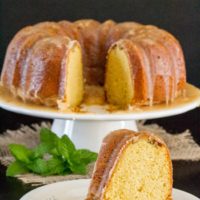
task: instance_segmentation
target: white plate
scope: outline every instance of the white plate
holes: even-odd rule
[[[83,200],[86,196],[90,181],[90,179],[82,179],[80,180],[66,181],[55,183],[40,187],[28,193],[19,200],[41,200],[39,199],[46,200]],[[190,194],[180,190],[174,189],[173,190],[173,200],[199,200],[198,198]]]
[[[29,103],[25,103],[20,100],[16,98],[13,98],[10,94],[6,94],[5,90],[0,87],[0,107],[6,110],[27,115],[33,116],[37,116],[45,118],[59,119],[88,120],[129,120],[150,119],[171,116],[183,113],[193,109],[200,105],[200,90],[197,88],[187,83],[186,92],[186,97],[179,97],[175,102],[168,105],[164,104],[155,105],[151,107],[149,106],[136,106],[130,109],[130,110],[110,112],[107,110],[109,106],[83,106],[82,111],[84,111],[83,113],[81,112],[78,113],[70,111],[61,112],[55,108],[46,107]]]

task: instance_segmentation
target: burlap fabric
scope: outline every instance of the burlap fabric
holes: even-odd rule
[[[200,160],[200,147],[193,139],[191,134],[189,130],[187,130],[181,133],[173,134],[168,133],[165,129],[156,124],[145,125],[143,121],[139,121],[138,126],[139,130],[146,130],[152,132],[156,134],[164,140],[168,146],[170,150],[172,160],[185,160],[196,161]],[[31,148],[35,146],[39,143],[39,132],[42,127],[50,128],[52,123],[47,122],[43,122],[40,124],[34,124],[30,126],[26,126],[22,125],[18,130],[8,130],[3,133],[0,137],[0,149],[1,147],[0,156],[0,160],[1,164],[7,166],[13,161],[13,157],[10,154],[8,148],[8,144],[13,143],[23,144]],[[76,179],[89,178],[91,177],[92,172],[94,164],[90,164],[88,168],[88,174],[84,176],[80,175],[76,175],[56,176],[43,177],[38,175],[30,174],[20,175],[16,177],[22,181],[22,182],[27,183],[33,185],[41,185],[59,181]]]

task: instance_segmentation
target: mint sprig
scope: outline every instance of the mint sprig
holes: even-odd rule
[[[14,176],[19,174],[30,173],[35,173],[44,176],[50,175],[54,175],[73,174],[71,173],[80,174],[87,174],[87,165],[92,162],[94,162],[97,158],[97,153],[84,149],[77,149],[73,143],[67,135],[65,135],[60,138],[54,133],[50,129],[43,128],[40,132],[40,141],[39,145],[32,149],[27,148],[23,145],[17,144],[10,144],[9,149],[11,153],[14,157],[15,161],[8,166],[6,173],[7,176]]]

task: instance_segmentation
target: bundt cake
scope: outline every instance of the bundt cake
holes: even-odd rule
[[[72,23],[68,21],[52,22],[45,22],[23,28],[14,37],[10,43],[7,50],[1,76],[1,85],[13,94],[21,98],[25,101],[30,101],[43,104],[50,106],[56,105],[60,108],[73,107],[80,105],[88,96],[92,104],[102,102],[102,100],[95,99],[95,93],[101,94],[103,101],[123,107],[133,104],[146,104],[151,105],[154,103],[167,102],[171,102],[179,95],[184,92],[186,81],[186,73],[183,53],[179,42],[169,33],[152,25],[144,25],[133,22],[116,23],[111,20],[106,21],[103,23],[93,20],[80,20]],[[94,94],[94,100],[91,100],[91,94]]]
[[[173,181],[172,176],[172,165],[168,149],[164,143],[160,139],[153,135],[145,132],[136,133],[132,131],[123,129],[115,131],[106,136],[103,141],[95,167],[86,200],[159,200],[171,200],[172,188]]]

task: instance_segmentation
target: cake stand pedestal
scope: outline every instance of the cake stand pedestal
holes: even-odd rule
[[[135,120],[153,119],[158,118],[171,116],[180,114],[186,112],[195,108],[200,105],[200,90],[197,88],[187,83],[186,93],[186,97],[181,97],[177,99],[174,103],[167,105],[166,104],[160,105],[155,105],[151,107],[147,106],[139,107],[134,107],[127,111],[119,111],[111,112],[107,111],[106,106],[87,106],[83,107],[84,112],[77,113],[68,111],[64,112],[60,112],[55,108],[47,108],[47,107],[24,103],[22,101],[12,97],[3,90],[3,88],[0,88],[0,107],[7,110],[14,112],[32,116],[55,119],[51,129],[60,136],[66,134],[70,137],[75,144],[77,148],[86,148],[98,152],[103,138],[111,131],[119,129],[129,129],[137,131],[137,125]]]
[[[64,134],[67,134],[72,140],[75,144],[77,148],[87,148],[89,149],[97,152],[99,149],[103,138],[110,132],[114,130],[121,129],[128,129],[137,131],[137,126],[135,121],[134,120],[120,121],[116,121],[96,120],[98,121],[90,120],[69,120],[55,119],[52,125],[52,131],[56,133],[60,136]]]

